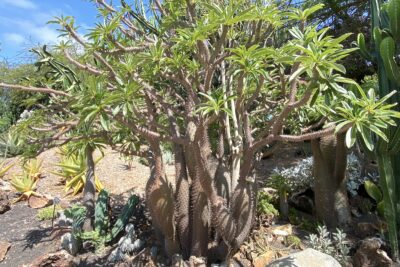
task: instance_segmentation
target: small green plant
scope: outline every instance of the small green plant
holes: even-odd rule
[[[341,229],[336,229],[336,233],[331,233],[327,230],[326,226],[318,226],[317,230],[318,234],[311,234],[308,236],[308,240],[312,248],[319,251],[324,253],[330,255],[336,259],[343,265],[348,262],[349,258],[348,255],[350,251],[349,241],[346,239],[346,235]]]
[[[57,212],[62,210],[61,206],[59,205],[54,205],[56,206],[51,205],[51,206],[46,207],[38,210],[38,212],[36,216],[38,219],[39,220],[41,221],[53,219],[54,214],[58,213]]]
[[[289,214],[288,195],[291,190],[290,184],[288,182],[285,178],[284,176],[277,174],[272,174],[270,178],[270,183],[269,181],[270,186],[276,189],[277,189],[279,196],[279,203],[280,213],[283,218],[287,219]]]
[[[301,218],[301,217],[298,212],[295,208],[290,208],[288,218],[290,223],[297,226],[301,229],[308,232],[316,232],[318,225],[317,223],[305,218]]]
[[[296,249],[300,249],[302,247],[302,243],[300,238],[295,235],[290,235],[285,238],[285,245],[292,248]]]
[[[376,209],[379,215],[382,216],[384,215],[384,204],[383,195],[381,191],[378,186],[371,181],[367,180],[366,182],[365,180],[364,186],[369,196],[373,199],[374,199],[377,204],[377,205]]]
[[[257,211],[260,213],[269,217],[270,216],[277,216],[280,214],[279,213],[271,202],[273,201],[271,196],[265,192],[260,191],[258,194]]]
[[[10,132],[0,135],[0,154],[6,158],[9,157],[13,157],[22,154],[21,142],[20,141],[17,136],[18,135],[13,134]]]

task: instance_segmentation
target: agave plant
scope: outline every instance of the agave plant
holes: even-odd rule
[[[65,191],[68,192],[72,189],[72,194],[75,195],[82,191],[84,187],[86,180],[86,174],[87,166],[86,161],[83,155],[78,153],[68,155],[65,148],[60,149],[60,153],[63,157],[60,163],[56,164],[56,166],[61,168],[61,172],[51,172],[58,176],[62,177],[63,181],[65,181]],[[95,180],[96,190],[99,191],[104,188],[97,176],[95,176]],[[99,157],[95,162],[96,165],[103,157]]]
[[[22,153],[21,147],[21,143],[17,136],[10,133],[8,133],[0,136],[0,153],[5,157],[11,157],[16,156]]]
[[[14,176],[12,180],[11,181],[11,185],[15,188],[17,192],[21,193],[21,196],[14,201],[14,203],[23,200],[28,200],[30,196],[34,195],[35,196],[41,196],[41,195],[35,192],[36,187],[37,185],[38,179],[35,179],[28,174],[29,173],[25,173],[19,176]]]

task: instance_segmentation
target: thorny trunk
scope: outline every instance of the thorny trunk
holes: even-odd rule
[[[219,179],[226,179],[225,183],[229,182],[230,177],[221,174],[218,170],[218,160],[212,155],[206,127],[200,123],[188,122],[187,133],[190,138],[189,144],[184,146],[174,144],[175,162],[175,187],[171,186],[165,175],[161,151],[156,141],[151,147],[152,154],[151,167],[151,177],[147,185],[147,198],[154,225],[159,232],[165,246],[166,253],[171,256],[175,253],[181,253],[184,259],[188,259],[190,256],[203,257],[213,260],[226,260],[232,252],[236,251],[244,241],[250,231],[255,213],[255,189],[254,181],[249,180],[246,173],[241,173],[238,184],[229,201],[227,196],[220,196],[215,183]],[[243,158],[243,162],[248,162],[252,157]]]
[[[350,209],[348,204],[348,200],[346,186],[346,178],[347,150],[345,144],[345,133],[340,133],[342,134],[328,136],[317,140],[312,140],[312,148],[314,160],[313,173],[314,171],[315,183],[314,187],[315,193],[315,198],[316,212],[318,219],[322,221],[330,228],[335,228],[339,226],[345,226],[351,221]]]
[[[93,158],[93,148],[87,145],[85,152],[86,159],[87,163],[86,180],[83,193],[83,202],[86,209],[86,217],[83,226],[84,231],[93,231],[93,225],[95,209],[95,183],[94,178],[95,166]]]

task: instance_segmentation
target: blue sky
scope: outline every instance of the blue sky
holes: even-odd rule
[[[39,44],[49,44],[54,43],[59,34],[56,30],[56,25],[47,25],[46,22],[50,20],[55,16],[64,15],[70,15],[74,16],[76,20],[76,24],[83,28],[79,31],[83,33],[85,28],[92,27],[96,19],[96,11],[94,3],[84,0],[0,0],[0,60],[6,60],[12,63],[21,63],[29,59],[29,53],[27,52],[30,48]]]

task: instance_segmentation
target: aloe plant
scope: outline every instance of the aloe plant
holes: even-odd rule
[[[399,57],[400,25],[400,0],[391,0],[385,3],[381,0],[370,0],[372,21],[372,51],[368,51],[365,38],[361,33],[358,37],[358,45],[363,56],[368,60],[374,61],[378,67],[379,93],[381,96],[386,95],[393,90],[399,90],[400,82],[400,69],[394,58]],[[400,208],[398,205],[400,198],[400,157],[396,156],[400,149],[400,128],[393,125],[385,130],[385,134],[388,138],[387,142],[378,136],[373,148],[378,160],[380,175],[380,185],[383,193],[384,209],[384,214],[388,224],[389,238],[392,250],[392,255],[395,260],[399,260],[399,250],[398,231],[400,224]],[[399,94],[390,100],[397,103],[400,99]]]
[[[61,168],[60,172],[51,172],[54,174],[61,177],[66,183],[64,191],[68,192],[72,189],[72,194],[75,195],[82,191],[84,187],[86,180],[86,175],[87,167],[86,160],[83,154],[76,153],[69,155],[65,149],[61,148],[60,153],[63,157],[60,162],[56,166]],[[104,188],[98,177],[95,174],[95,185],[97,192]],[[96,159],[94,163],[96,164],[103,158],[101,157]]]
[[[25,173],[23,175],[19,176],[14,176],[12,180],[11,181],[11,185],[15,188],[17,192],[21,193],[21,196],[14,201],[14,203],[23,200],[29,199],[29,197],[33,195],[37,196],[41,196],[41,195],[35,192],[38,180],[37,179],[33,179],[29,174]]]

